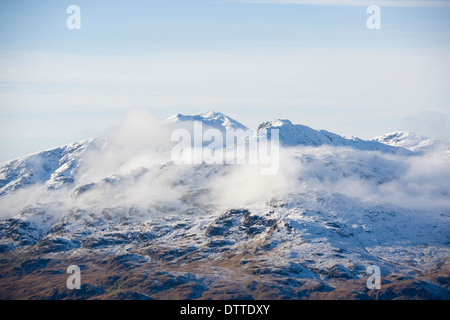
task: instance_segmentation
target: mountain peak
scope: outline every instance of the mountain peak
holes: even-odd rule
[[[435,149],[443,149],[448,148],[448,144],[444,143],[444,142],[427,137],[413,133],[404,131],[396,131],[379,136],[372,139],[372,141],[376,141],[390,146],[401,147],[410,150],[414,152],[422,152],[429,151]]]
[[[287,126],[292,125],[294,124],[289,120],[287,119],[277,119],[271,122],[272,127],[279,127],[287,125]]]
[[[221,130],[237,129],[248,130],[248,128],[239,122],[229,117],[222,113],[214,111],[208,111],[195,115],[189,115],[177,114],[172,116],[167,119],[167,121],[173,123],[180,122],[184,122],[201,121],[205,125]]]
[[[199,114],[201,116],[205,118],[226,118],[227,116],[220,112],[216,112],[216,111],[211,110],[209,111],[203,112]]]
[[[265,130],[269,128],[275,128],[285,126],[293,126],[292,122],[290,120],[286,119],[275,119],[277,120],[270,121],[266,121],[262,123],[258,126],[257,131]]]

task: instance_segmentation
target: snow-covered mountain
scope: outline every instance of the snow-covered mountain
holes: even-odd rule
[[[405,150],[401,145],[394,145],[382,143],[381,141],[371,140],[368,141],[357,138],[348,139],[336,134],[323,130],[315,130],[307,126],[296,124],[292,124],[291,120],[283,120],[277,119],[277,120],[260,124],[258,128],[258,133],[264,133],[264,135],[267,131],[270,136],[270,129],[279,129],[280,141],[282,145],[289,147],[302,145],[307,146],[315,146],[328,145],[338,147],[349,147],[361,150],[373,150],[391,153],[404,154],[410,154],[409,150]]]
[[[98,146],[100,139],[89,139],[83,141],[25,156],[0,164],[0,197],[20,189],[37,184],[44,184],[49,188],[58,188],[66,184],[70,184],[74,182],[74,178],[80,165],[81,157],[84,153]]]
[[[185,123],[191,123],[195,121],[200,121],[205,126],[223,131],[230,130],[230,129],[235,130],[239,129],[244,131],[249,130],[248,128],[239,122],[219,112],[211,111],[207,111],[209,112],[204,112],[197,115],[187,115],[177,114],[170,117],[166,119],[166,123],[176,124]]]
[[[0,164],[0,196],[36,184],[43,184],[50,188],[58,188],[67,184],[72,184],[85,154],[89,151],[103,149],[109,142],[108,137],[94,138],[25,156]],[[420,139],[420,145],[414,147],[413,141],[407,144],[397,143],[389,138],[391,134],[368,141],[356,138],[348,139],[333,133],[322,130],[315,130],[307,126],[293,124],[288,120],[276,120],[269,122],[263,122],[255,132],[260,135],[265,134],[270,138],[271,129],[279,129],[280,144],[287,147],[300,146],[316,146],[327,145],[337,147],[348,147],[363,150],[375,150],[389,153],[406,154],[412,154],[409,150],[416,151],[425,143]],[[166,119],[163,123],[174,127],[180,126],[193,131],[192,124],[196,121],[200,121],[207,128],[214,128],[222,131],[233,130],[241,130],[248,133],[253,131],[235,120],[219,112],[209,111],[194,116],[177,114]],[[431,138],[424,141],[429,145],[434,143]]]
[[[380,142],[380,143],[391,146],[404,148],[412,151],[417,153],[421,153],[437,151],[445,151],[450,149],[450,143],[446,143],[438,140],[408,132],[399,131],[390,133],[377,137],[373,138],[372,141]]]
[[[119,134],[84,141],[26,156],[0,164],[0,298],[59,299],[310,299],[449,299],[450,215],[450,159],[441,154],[425,158],[421,140],[408,139],[409,143],[396,143],[387,136],[369,141],[345,138],[323,130],[315,130],[283,119],[261,124],[253,134],[270,134],[270,128],[279,129],[281,145],[286,147],[280,154],[280,170],[274,176],[262,176],[254,165],[198,164],[178,165],[170,161],[170,129],[178,127],[189,128],[193,121],[200,121],[208,126],[222,130],[248,129],[238,122],[220,113],[209,112],[194,116],[177,115],[163,121],[160,128],[152,128],[160,137],[147,144],[147,137],[127,136],[128,127],[118,129]],[[74,264],[80,266],[82,274],[82,289],[72,291],[66,288],[67,267]],[[366,284],[368,266],[372,265],[381,267],[381,289],[369,289]]]

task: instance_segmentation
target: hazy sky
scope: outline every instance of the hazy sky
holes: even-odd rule
[[[127,110],[145,108],[162,119],[176,113],[194,114],[209,110],[220,111],[253,128],[263,121],[284,118],[318,129],[325,129],[342,135],[369,138],[396,130],[406,130],[450,140],[450,1],[394,0],[390,1],[330,0],[234,1],[204,0],[106,1],[61,0],[27,1],[0,0],[0,161],[106,133],[109,128],[118,123]],[[381,30],[368,30],[366,22],[370,15],[366,11],[369,4],[379,4],[381,9]],[[73,4],[80,6],[81,30],[69,30],[66,25],[68,6]]]

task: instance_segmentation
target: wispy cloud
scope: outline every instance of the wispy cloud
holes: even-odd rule
[[[289,4],[312,5],[340,6],[366,6],[373,5],[393,7],[450,7],[450,1],[446,0],[383,0],[379,1],[363,0],[223,0],[223,2],[236,2],[255,3],[278,4]]]

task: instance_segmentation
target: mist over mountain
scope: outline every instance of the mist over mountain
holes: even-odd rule
[[[449,144],[410,133],[396,132],[369,140],[343,137],[333,133],[278,119],[262,123],[254,130],[221,113],[212,111],[193,116],[177,114],[165,120],[158,119],[144,111],[130,113],[107,135],[21,157],[0,164],[0,270],[0,298],[34,298],[53,299],[92,298],[117,299],[137,297],[163,299],[268,298],[272,299],[347,298],[357,299],[396,298],[448,299],[450,208],[450,167]],[[210,154],[228,148],[227,133],[236,133],[237,145],[265,137],[272,139],[273,129],[277,129],[280,144],[278,170],[274,175],[261,175],[261,164],[203,162],[178,164],[173,161],[171,152],[178,141],[172,140],[175,129],[185,129],[195,138],[196,124],[201,123],[203,138],[210,128],[222,133],[225,140],[218,144],[212,139],[200,144],[200,152]],[[71,264],[82,265],[84,286],[82,291],[71,291],[65,287],[65,268]],[[368,289],[366,267],[374,264],[381,268],[383,288],[379,290]],[[31,288],[26,292],[17,289],[17,283]],[[49,279],[58,285],[49,287]]]

